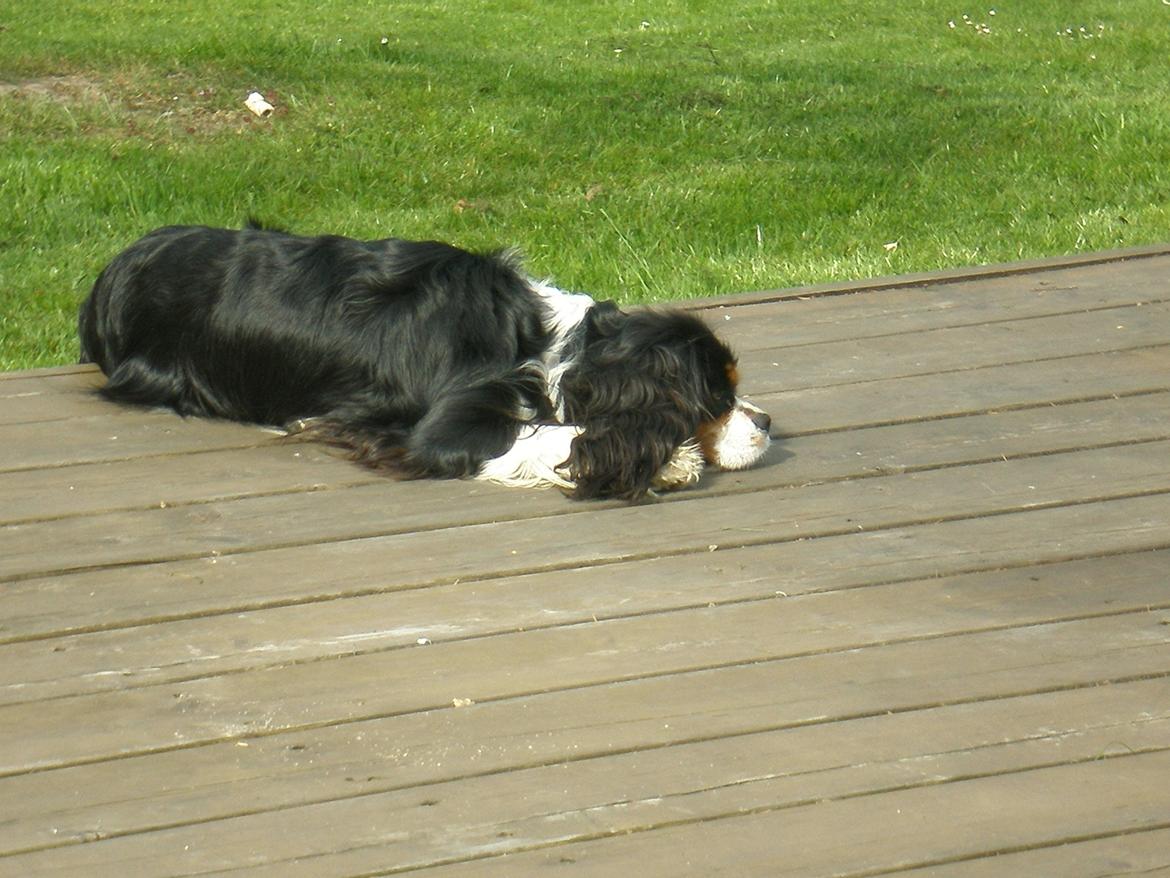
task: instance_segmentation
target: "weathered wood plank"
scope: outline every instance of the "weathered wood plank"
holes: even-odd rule
[[[238,862],[296,870],[295,858],[310,858],[309,874],[362,874],[588,841],[604,826],[606,836],[661,829],[757,812],[774,812],[880,794],[900,796],[907,791],[1046,767],[1067,767],[1091,760],[1149,752],[1170,746],[1170,683],[1166,679],[989,701],[774,730],[609,755],[576,754],[560,763],[533,762],[514,752],[515,771],[495,770],[492,757],[452,780],[378,791],[374,780],[387,781],[386,755],[369,766],[381,776],[331,780],[343,798],[324,798],[318,786],[315,800],[269,812],[242,788],[253,782],[237,776],[233,783],[240,811],[208,823],[206,811],[180,811],[181,803],[206,808],[207,800],[177,782],[170,797],[112,797],[113,790],[85,782],[50,805],[48,814],[17,818],[11,852],[112,836],[122,836],[64,851],[32,853],[8,861],[35,869],[38,862],[66,862],[87,874],[104,874],[166,850],[192,851],[185,868],[193,872],[210,871]],[[102,766],[64,770],[61,776],[18,778],[33,811],[46,807],[45,788]],[[315,741],[288,755],[276,774],[319,773],[314,756],[323,752]],[[111,797],[105,807],[78,807],[78,798]],[[139,822],[137,831],[124,822],[128,817]],[[1150,712],[1150,700],[1163,705]]]
[[[153,457],[74,466],[0,473],[0,495],[6,499],[0,513],[0,524],[92,515],[107,511],[176,506],[260,495],[298,493],[381,482],[385,479],[341,459],[316,444],[302,443],[218,450],[183,455],[180,466],[170,459]]]
[[[420,639],[433,644],[594,622],[644,617],[649,614],[726,606],[726,613],[713,613],[713,621],[758,613],[760,618],[729,623],[734,642],[762,625],[760,649],[765,647],[776,595],[789,597],[781,611],[786,645],[794,650],[812,649],[817,636],[834,649],[841,619],[892,640],[919,624],[935,624],[940,612],[947,618],[973,613],[971,630],[1010,621],[987,612],[987,604],[1030,624],[1170,604],[1163,571],[1170,569],[1170,553],[1153,552],[1123,559],[1115,556],[1019,570],[967,575],[960,600],[947,594],[954,582],[940,579],[914,584],[900,582],[834,593],[826,582],[807,582],[758,570],[746,580],[721,581],[719,589],[679,587],[672,592],[630,585],[631,568],[599,578],[583,600],[581,576],[542,575],[500,581],[485,587],[463,585],[380,595],[208,617],[0,646],[0,705],[190,679],[338,655],[353,655],[416,645]],[[1104,600],[1093,585],[1121,568],[1132,577]],[[802,627],[805,611],[814,614],[807,632]],[[1070,577],[1081,586],[1074,590],[1066,584]],[[679,650],[685,642],[673,635]]]
[[[990,274],[966,271],[936,273],[923,284],[921,278],[887,279],[875,284],[871,281],[699,300],[683,304],[708,312],[708,319],[744,351],[774,346],[779,337],[788,345],[866,338],[870,336],[1058,315],[1160,301],[1170,298],[1170,256],[1161,253],[1152,258],[1113,260],[1055,268],[1029,278],[1019,276],[1015,265],[1005,274],[1000,266]],[[0,400],[33,390],[45,396],[54,392],[75,393],[72,376],[91,376],[83,386],[96,387],[102,379],[93,365],[72,365],[0,374]],[[1118,282],[1119,271],[1124,272],[1124,282]],[[750,313],[749,322],[738,319]]]
[[[884,473],[970,464],[1164,438],[1170,423],[1170,393],[1150,393],[1137,396],[1002,410],[929,420],[789,436],[778,442],[759,467],[736,473],[707,472],[701,484],[669,499],[682,500],[727,490],[765,490],[798,486],[818,481],[861,477]]]
[[[902,333],[793,347],[777,346],[740,355],[740,368],[755,393],[827,386],[861,380],[899,378],[1114,351],[1129,350],[1170,342],[1170,305],[1158,304],[1019,321],[1000,322],[957,328],[926,329],[909,334]]]
[[[1165,494],[1127,499],[932,523],[929,527],[909,525],[867,529],[819,538],[813,533],[740,549],[726,548],[712,554],[706,547],[672,556],[527,574],[516,564],[462,579],[457,572],[444,578],[390,578],[395,556],[378,545],[329,557],[326,546],[312,552],[191,561],[14,582],[0,589],[0,639],[17,640],[139,625],[191,616],[236,613],[252,609],[414,589],[429,585],[481,583],[486,595],[505,578],[538,595],[546,579],[577,583],[581,611],[606,615],[608,606],[629,602],[636,591],[642,607],[654,607],[663,601],[706,602],[725,594],[754,593],[760,582],[788,592],[815,584],[825,588],[987,568],[1170,546],[1170,501]],[[625,581],[637,582],[637,589],[625,589]]]
[[[949,752],[915,753],[891,760],[873,760],[867,752],[859,761],[793,775],[794,757],[788,731],[640,752],[600,760],[530,770],[298,810],[295,818],[332,826],[396,824],[400,834],[392,842],[358,852],[306,825],[305,840],[318,836],[313,867],[323,873],[398,866],[414,867],[597,838],[599,826],[612,835],[846,798],[971,779],[1170,747],[1170,720],[1150,718],[1147,703],[1100,729],[1077,728],[1055,700],[1049,719],[1067,730],[1059,735],[1037,728],[1032,738],[1016,738],[1016,718],[1008,722],[1001,708],[967,715],[975,730],[990,722],[1002,722],[994,736],[977,745],[965,740]],[[287,861],[288,853],[269,842],[275,823],[288,830],[288,815],[264,816],[213,827],[210,834],[236,845],[244,841],[231,830],[253,838],[252,850],[267,849],[275,865]],[[850,732],[865,740],[866,730],[847,723],[829,727],[806,743],[823,759],[826,745],[845,744],[845,749],[832,751],[839,758],[858,748]],[[944,730],[933,724],[934,710],[911,715],[918,723],[884,731],[917,734],[933,744]],[[420,795],[427,795],[434,811],[419,807]],[[1153,696],[1170,699],[1170,686]]]
[[[106,404],[107,414],[73,418],[61,423],[29,423],[0,426],[0,472],[126,459],[145,456],[158,457],[225,448],[240,448],[274,444],[277,438],[273,432],[256,426],[199,418],[184,418],[163,410],[143,410]]]
[[[195,661],[210,654],[230,661],[259,642],[247,633],[251,607],[271,610],[306,602],[321,616],[325,639],[354,637],[368,649],[391,646],[422,637],[437,640],[468,633],[469,620],[498,602],[513,608],[516,627],[527,628],[666,608],[753,599],[773,593],[795,594],[931,576],[1060,561],[1128,551],[1147,551],[1170,546],[1170,504],[1162,495],[899,528],[686,555],[434,586],[439,592],[412,589],[377,593],[377,579],[322,582],[320,592],[273,580],[266,589],[243,593],[229,582],[175,588],[162,575],[146,580],[134,591],[117,588],[119,573],[92,574],[80,580],[13,583],[0,593],[8,622],[0,630],[9,641],[68,636],[71,632],[110,630],[215,615],[227,631],[234,627],[226,618],[237,614],[242,640],[230,648],[204,649]],[[332,599],[356,596],[366,596],[371,620],[394,619],[394,626],[352,631],[330,627]],[[435,609],[435,604],[452,607],[451,615]]]
[[[749,395],[773,415],[773,435],[788,436],[975,413],[1012,408],[1056,404],[1164,391],[1170,387],[1170,346],[1139,350],[965,370],[960,365],[954,373],[857,382],[850,384],[791,391],[754,391]],[[766,375],[758,384],[766,387]]]
[[[929,307],[911,320],[898,296],[876,308],[872,295],[855,302],[830,299],[798,304],[830,311],[831,321],[811,315],[805,307],[795,319],[786,307],[781,332],[771,332],[768,314],[757,307],[748,312],[727,311],[715,327],[745,352],[742,362],[749,381],[762,393],[778,389],[774,378],[764,383],[757,373],[770,374],[773,360],[784,365],[786,387],[820,386],[853,375],[886,378],[952,368],[954,349],[966,351],[966,368],[1129,348],[1166,342],[1170,325],[1165,302],[1129,307],[1134,294],[1126,287],[1127,305],[1080,313],[1018,313],[1019,290],[1007,285],[999,294],[944,298],[914,290],[911,295]],[[0,388],[0,424],[9,425],[106,414],[112,406],[91,392],[102,383],[100,373],[90,370],[10,378]],[[815,327],[820,333],[798,340],[789,336],[801,327]],[[987,323],[958,322],[946,319],[952,310]],[[1052,294],[1038,293],[1031,300],[1049,303]],[[739,314],[747,316],[745,330],[736,331]],[[855,326],[855,333],[842,335],[843,326]],[[915,342],[908,346],[905,338],[912,332]]]
[[[821,297],[833,297],[858,293],[876,293],[891,289],[906,289],[920,287],[944,288],[953,285],[968,284],[977,289],[993,288],[1002,281],[1025,289],[1032,283],[1050,282],[1054,286],[1074,285],[1104,271],[1114,284],[1121,285],[1132,279],[1138,289],[1151,285],[1164,289],[1166,274],[1165,264],[1170,253],[1166,244],[1152,246],[1013,262],[847,281],[836,281],[793,289],[765,290],[708,298],[690,303],[695,308],[720,308],[726,305],[752,307],[784,299],[814,300]]]
[[[1005,876],[1050,875],[1062,878],[1138,878],[1165,878],[1170,875],[1170,827],[1151,830],[1125,831],[1113,836],[1082,841],[1059,841],[1051,845],[1015,852],[998,852],[994,855],[895,872],[900,878],[1001,878]]]
[[[1170,293],[1170,258],[1127,263],[1124,283],[1118,280],[1117,266],[1108,264],[1055,272],[1029,278],[1012,276],[905,287],[859,290],[853,293],[823,296],[803,296],[800,289],[790,291],[779,301],[756,303],[753,296],[735,298],[722,305],[707,301],[693,304],[742,353],[780,344],[793,345],[859,339],[888,334],[1050,316],[1165,301]]]
[[[950,704],[959,706],[929,739],[944,751],[952,747],[944,739],[967,727],[998,742],[1012,739],[1010,714],[1041,724],[1059,742],[1066,736],[1051,696],[1041,696],[1034,706],[1001,707],[1004,696],[1072,686],[1069,716],[1092,716],[1115,728],[1114,738],[1139,743],[1117,713],[1121,699],[1153,717],[1165,714],[1167,677],[1137,685],[1132,696],[1096,685],[1119,672],[1142,673],[1132,653],[1150,647],[1165,650],[1151,637],[1133,638],[1142,627],[1141,615],[1130,615],[1120,626],[1118,618],[879,646],[867,656],[857,650],[638,680],[616,687],[588,687],[466,707],[248,739],[246,747],[222,744],[4,779],[0,788],[26,820],[0,826],[0,836],[11,849],[73,840],[96,828],[113,833],[371,792],[603,754],[772,729],[787,729],[794,749],[820,755],[795,761],[788,769],[795,778],[849,764],[866,760],[865,748],[879,747],[869,757],[900,762],[918,755],[927,767],[933,759],[920,749],[923,738],[908,733],[915,721],[888,719],[873,727],[840,728],[841,722]],[[366,690],[372,698],[395,697],[397,674]],[[166,725],[199,706],[189,701],[166,710]],[[987,759],[977,748],[956,771],[969,772]],[[939,680],[939,660],[965,672]],[[348,708],[355,703],[346,690],[332,696]],[[101,735],[103,715],[84,711]],[[187,687],[179,686],[180,702],[193,697]],[[680,705],[703,703],[699,712]],[[704,694],[699,702],[677,700]],[[34,825],[36,842],[26,835]],[[349,676],[335,672],[338,683]]]
[[[0,382],[21,381],[30,377],[53,377],[79,374],[93,372],[97,368],[91,364],[69,364],[50,367],[44,367],[6,372],[0,372]]]
[[[319,804],[277,814],[259,814],[88,847],[77,864],[89,872],[119,865],[151,848],[198,850],[187,869],[213,869],[247,849],[254,864],[287,866],[291,857],[314,857],[313,874],[343,874],[421,866],[594,838],[599,824],[613,834],[799,805],[1047,766],[1054,766],[1163,746],[1170,741],[1170,717],[1152,718],[1136,703],[1093,724],[1069,712],[1065,700],[1084,706],[1083,691],[1047,698],[1047,726],[1031,715],[1024,720],[994,702],[970,717],[974,725],[956,738],[948,707],[901,716],[898,721],[864,720],[832,728],[815,738],[798,728],[609,757],[465,778],[456,782]],[[879,756],[896,730],[926,736],[947,735],[952,748],[928,755],[902,748],[903,755]],[[301,838],[299,849],[288,851],[283,835]],[[871,739],[875,726],[886,726],[884,740]],[[831,740],[840,741],[846,749],[826,752]],[[1003,723],[992,736],[985,733],[991,722]],[[1011,705],[1028,711],[1030,698]],[[803,738],[813,750],[796,749]],[[847,728],[862,740],[846,739]],[[759,775],[759,766],[774,767]]]
[[[1027,277],[1019,268],[875,284],[879,292],[789,291],[775,304],[707,309],[707,315],[744,353],[745,390],[766,404],[786,437],[763,468],[711,477],[697,490],[643,508],[588,504],[464,483],[404,485],[375,480],[309,446],[280,445],[256,430],[107,405],[92,397],[92,369],[0,377],[0,534],[0,643],[0,874],[214,873],[329,876],[431,866],[433,874],[527,873],[568,853],[582,874],[617,874],[645,861],[662,874],[777,873],[768,859],[794,826],[799,844],[781,852],[796,873],[872,874],[1010,864],[1041,873],[1065,841],[1097,856],[1170,829],[1165,789],[1102,767],[1140,764],[1146,775],[1166,774],[1170,694],[1166,552],[1170,550],[1170,249],[1124,262],[1105,255]],[[906,834],[885,818],[901,809],[915,824]]]
[[[776,389],[774,379],[766,381],[759,376],[769,373],[773,360],[783,365],[786,390],[844,382],[863,376],[870,380],[954,370],[956,349],[964,351],[963,366],[971,368],[1134,348],[1170,342],[1170,307],[1165,302],[954,326],[940,325],[941,314],[933,314],[934,323],[902,327],[902,311],[886,329],[874,314],[862,324],[868,334],[796,344],[782,334],[769,345],[760,346],[759,340],[769,338],[760,326],[761,315],[754,310],[744,315],[756,347],[742,350],[741,370],[760,392]],[[10,381],[0,386],[0,424],[52,421],[73,417],[106,414],[117,407],[92,393],[104,381],[98,372],[62,376],[40,376]],[[738,336],[729,332],[733,319],[714,326],[733,343]],[[843,309],[833,300],[844,315],[854,315],[856,308]]]
[[[877,799],[866,797],[834,801],[587,842],[432,870],[435,876],[512,876],[555,866],[559,874],[610,876],[637,862],[640,875],[660,876],[732,874],[725,868],[734,861],[736,876],[870,875],[915,866],[1082,838],[1097,833],[1118,833],[1165,827],[1170,810],[1170,786],[1163,781],[1170,770],[1170,753],[1158,752],[885,793]],[[286,874],[317,875],[309,862],[297,872],[290,871],[299,864],[285,862]]]
[[[252,497],[234,501],[11,525],[0,528],[0,580],[101,567],[207,557],[225,567],[248,556],[285,547],[310,546],[318,554],[331,550],[349,555],[385,545],[396,559],[385,566],[387,583],[428,570],[433,580],[495,572],[548,568],[699,549],[713,544],[729,546],[961,516],[1000,513],[1017,508],[1071,503],[1170,489],[1170,442],[1154,442],[975,465],[812,486],[792,492],[782,513],[767,491],[738,495],[733,505],[714,495],[680,502],[573,512],[571,534],[549,546],[544,520],[532,519],[467,524],[463,511],[437,501],[419,484],[419,504],[408,508],[392,501],[387,486],[380,484],[300,495]],[[461,564],[456,574],[447,550],[451,526],[460,526]],[[62,546],[52,557],[46,557],[40,546]]]
[[[671,626],[704,619],[699,610],[676,618],[671,614],[539,631],[352,656],[337,659],[10,706],[0,709],[0,773],[10,774],[80,762],[372,717],[430,710],[466,700],[477,702],[521,697],[548,690],[605,684],[649,677],[712,674],[713,668],[734,669],[740,683],[763,674],[777,695],[798,670],[800,693],[785,693],[810,712],[805,718],[824,716],[828,688],[843,662],[850,667],[846,690],[854,689],[858,673],[866,677],[867,699],[888,697],[887,675],[900,684],[915,676],[917,703],[952,703],[958,680],[973,674],[983,680],[998,679],[992,670],[1000,658],[1013,662],[1011,674],[1027,675],[1030,661],[1042,660],[1066,685],[1163,673],[1170,664],[1170,643],[1159,620],[1149,612],[978,633],[867,649],[794,656],[783,644],[772,644],[776,659],[761,660],[758,642],[746,642],[740,633],[716,640],[700,634],[698,646],[684,651],[668,648],[672,642],[692,642]],[[999,675],[1001,691],[1030,691]],[[626,633],[649,639],[619,648]],[[735,685],[744,706],[759,703]],[[69,719],[78,715],[88,718],[83,729]],[[1086,651],[1084,638],[1094,638],[1094,651]],[[956,669],[953,674],[939,675],[940,666]],[[713,608],[712,613],[732,613],[728,608]],[[884,660],[896,655],[897,667]]]
[[[82,371],[31,373],[21,378],[9,377],[0,384],[0,425],[64,420],[72,417],[107,413],[111,404],[93,392],[104,383],[104,376],[93,367]]]
[[[28,850],[200,821],[386,792],[380,811],[404,797],[450,807],[463,780],[489,778],[505,771],[577,771],[577,762],[594,778],[622,778],[622,796],[597,796],[598,781],[583,785],[601,806],[634,799],[650,765],[675,766],[675,777],[656,778],[642,796],[661,798],[668,789],[684,803],[689,790],[741,783],[776,784],[792,799],[847,795],[878,784],[889,786],[1076,760],[1078,752],[1107,756],[1122,746],[1140,747],[1164,733],[1167,678],[889,713],[763,731],[727,732],[700,740],[686,738],[702,730],[717,732],[725,715],[700,713],[678,728],[676,714],[633,716],[600,708],[593,722],[572,727],[541,709],[542,700],[600,698],[595,689],[537,697],[518,711],[506,704],[479,705],[457,713],[458,724],[443,726],[424,715],[253,739],[245,748],[224,744],[5,779],[0,795],[7,792],[15,806],[0,827],[0,851]],[[445,843],[467,848],[469,839],[451,831]],[[538,782],[515,797],[537,795],[548,784]],[[477,832],[484,815],[478,813],[462,832]],[[433,813],[432,825],[459,826]],[[412,833],[414,844],[426,843],[422,833]],[[526,838],[515,830],[503,838]]]
[[[875,428],[787,440],[762,468],[739,474],[708,473],[703,484],[689,493],[797,484],[881,472],[985,461],[992,459],[1170,437],[1170,394],[1152,394],[1123,400],[1111,399]],[[5,497],[0,524],[94,514],[99,512],[240,498],[259,494],[286,493],[384,481],[310,443],[203,452],[185,456],[178,471],[164,459],[148,458],[0,474],[0,496]],[[427,485],[463,507],[473,521],[477,504],[498,502],[502,495],[495,492],[474,493],[467,485]],[[395,493],[409,494],[410,489],[395,487]],[[546,507],[536,502],[533,513]]]
[[[21,399],[40,396],[72,396],[89,395],[103,383],[104,379],[95,365],[85,365],[65,368],[49,368],[19,372],[0,372],[0,400],[6,408]]]

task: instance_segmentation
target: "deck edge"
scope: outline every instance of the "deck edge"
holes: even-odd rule
[[[797,287],[745,292],[677,302],[677,306],[689,310],[701,311],[793,300],[828,297],[954,283],[1128,261],[1170,255],[1170,242],[1130,248],[1074,254],[976,266],[944,269],[934,271],[885,276],[855,281],[837,281]]]
[[[837,281],[796,287],[744,292],[682,301],[670,304],[686,310],[702,311],[811,298],[820,298],[954,283],[1031,273],[1036,273],[1170,255],[1170,242],[1121,249],[1089,252],[978,266],[942,269],[934,271],[885,276],[853,281]],[[61,376],[86,373],[97,368],[91,364],[73,364],[51,367],[33,368],[0,373],[0,381],[23,378]]]

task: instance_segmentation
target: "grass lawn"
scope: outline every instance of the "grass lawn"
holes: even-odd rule
[[[1170,5],[1152,0],[1012,0],[974,5],[965,0],[722,2],[435,2],[346,0],[107,0],[18,2],[0,4],[0,370],[75,360],[74,310],[105,261],[150,227],[174,223],[239,224],[250,216],[300,232],[439,238],[476,249],[516,244],[527,255],[532,272],[605,299],[657,301],[1170,240],[1170,91],[1165,86],[1170,44]],[[263,120],[242,104],[252,89],[265,93],[278,110]]]

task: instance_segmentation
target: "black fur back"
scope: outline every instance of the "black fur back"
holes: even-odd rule
[[[415,475],[461,476],[472,473],[481,461],[508,449],[523,421],[548,414],[549,405],[530,365],[547,346],[542,305],[513,265],[502,256],[474,254],[440,243],[390,239],[366,242],[338,237],[302,237],[265,229],[226,230],[201,227],[167,227],[148,234],[115,258],[99,277],[79,316],[82,360],[94,362],[109,376],[103,394],[125,402],[168,406],[185,415],[207,415],[281,426],[305,418],[319,437],[347,447],[371,466],[393,466]],[[457,398],[461,408],[455,424],[450,410]]]

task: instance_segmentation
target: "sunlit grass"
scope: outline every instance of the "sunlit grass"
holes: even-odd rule
[[[1170,5],[1126,2],[1014,2],[976,7],[952,2],[582,2],[210,2],[194,4],[131,0],[86,4],[49,0],[0,12],[0,140],[0,368],[67,362],[77,355],[72,316],[98,270],[119,249],[153,226],[179,222],[237,225],[250,216],[306,233],[439,238],[477,249],[515,244],[528,255],[531,270],[566,286],[625,301],[655,301],[1147,243],[1170,238],[1170,101],[1161,85],[1170,39]],[[252,118],[242,101],[255,88],[279,108],[269,119]]]

